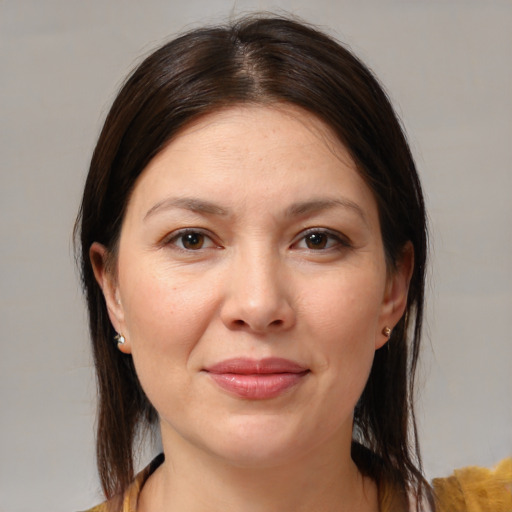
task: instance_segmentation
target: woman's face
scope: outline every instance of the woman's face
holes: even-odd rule
[[[350,445],[354,407],[367,381],[375,350],[387,341],[381,329],[394,326],[404,311],[411,261],[391,275],[387,272],[375,199],[356,169],[350,155],[321,121],[297,108],[283,105],[276,107],[236,107],[209,114],[185,129],[149,163],[137,182],[128,205],[120,237],[116,273],[111,276],[102,264],[106,251],[95,243],[91,252],[97,276],[103,288],[114,327],[127,338],[121,349],[132,354],[141,385],[159,414],[164,445],[188,447],[240,465],[265,465],[297,460],[313,449],[346,450]]]

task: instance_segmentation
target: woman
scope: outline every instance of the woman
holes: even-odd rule
[[[422,191],[407,142],[387,97],[370,71],[342,46],[309,26],[281,18],[244,19],[231,26],[192,31],[152,53],[132,74],[114,102],[94,152],[77,225],[81,243],[81,269],[89,307],[90,325],[99,384],[98,467],[107,502],[95,510],[256,510],[382,511],[434,508],[433,492],[422,474],[414,417],[412,391],[421,335],[427,238]],[[134,481],[133,446],[136,435],[158,422],[164,452]]]

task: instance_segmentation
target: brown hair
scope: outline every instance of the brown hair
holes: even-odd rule
[[[376,353],[370,376],[355,411],[354,439],[373,453],[363,470],[377,479],[390,479],[403,490],[428,498],[431,492],[422,475],[413,404],[413,388],[422,328],[427,235],[423,196],[415,165],[401,126],[385,93],[373,75],[351,52],[328,36],[305,24],[285,18],[255,17],[242,19],[228,26],[198,29],[185,34],[161,47],[144,60],[127,80],[115,100],[106,120],[93,155],[76,226],[81,246],[81,272],[88,303],[90,326],[99,390],[99,411],[97,429],[97,461],[104,492],[109,497],[123,491],[133,478],[133,442],[140,427],[156,422],[157,414],[140,387],[131,357],[118,351],[113,340],[115,333],[110,323],[102,293],[94,277],[88,253],[93,242],[100,242],[114,255],[127,202],[137,178],[155,155],[188,123],[202,115],[229,105],[251,102],[255,104],[288,103],[299,106],[312,113],[332,128],[352,156],[377,201],[388,267],[392,270],[408,240],[413,244],[415,261],[406,312],[394,329],[389,342]],[[361,450],[355,448],[353,455],[356,460]]]

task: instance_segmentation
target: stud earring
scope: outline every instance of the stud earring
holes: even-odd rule
[[[114,340],[115,340],[119,348],[120,345],[124,345],[125,341],[126,341],[124,335],[118,333],[114,336]]]
[[[391,328],[386,326],[382,330],[382,334],[387,338],[389,338],[391,334],[392,331]]]

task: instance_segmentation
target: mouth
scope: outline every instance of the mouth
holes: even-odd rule
[[[204,370],[216,385],[231,395],[250,400],[263,400],[277,397],[301,383],[310,370],[295,362],[280,358],[270,358],[257,360],[242,358],[236,358],[223,361],[209,367]]]

